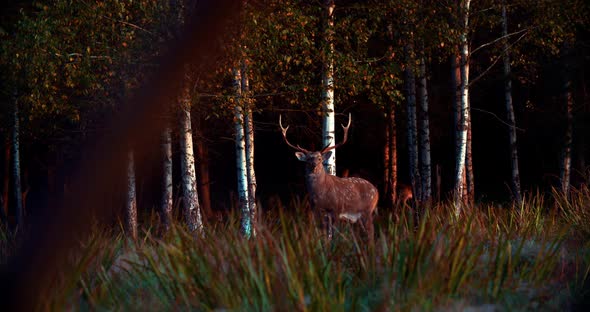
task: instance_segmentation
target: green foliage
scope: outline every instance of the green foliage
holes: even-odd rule
[[[147,67],[142,63],[157,52],[150,43],[161,37],[159,33],[161,18],[166,11],[161,2],[145,1],[74,1],[58,0],[45,5],[38,3],[37,10],[21,16],[14,33],[4,40],[0,48],[2,65],[5,69],[5,80],[12,82],[4,92],[12,94],[14,88],[18,95],[18,103],[30,131],[34,131],[34,136],[47,136],[59,134],[61,129],[84,123],[89,123],[98,111],[111,108],[122,96],[122,88],[135,85]]]

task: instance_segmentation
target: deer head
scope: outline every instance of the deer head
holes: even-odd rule
[[[397,189],[397,204],[395,205],[402,205],[404,206],[408,204],[408,201],[413,199],[413,195],[412,188],[410,185],[402,184],[398,184]]]
[[[284,139],[287,145],[296,150],[295,155],[297,159],[306,163],[306,184],[312,209],[324,217],[324,226],[328,232],[328,237],[332,238],[332,221],[345,220],[354,223],[360,220],[372,240],[373,228],[372,216],[378,200],[378,192],[375,186],[363,179],[354,177],[342,178],[327,174],[323,166],[323,161],[329,158],[333,150],[341,146],[347,141],[351,118],[350,114],[347,126],[342,125],[344,132],[344,137],[342,142],[333,146],[327,146],[319,151],[310,151],[289,142],[286,135],[289,126],[283,128],[281,117],[279,119],[279,124]]]

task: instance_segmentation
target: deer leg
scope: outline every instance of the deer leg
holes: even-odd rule
[[[331,213],[325,213],[324,215],[323,222],[324,230],[325,228],[328,240],[332,240],[333,236],[333,217]]]
[[[374,231],[373,218],[371,214],[370,213],[366,215],[364,219],[364,225],[365,231],[369,240],[369,241],[373,241],[374,237]]]

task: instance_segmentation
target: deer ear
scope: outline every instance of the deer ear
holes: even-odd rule
[[[326,161],[331,157],[332,153],[332,151],[330,151],[326,152],[326,153],[322,155],[324,161]]]
[[[302,152],[295,152],[295,154],[298,159],[298,160],[302,161],[306,161],[306,154]]]

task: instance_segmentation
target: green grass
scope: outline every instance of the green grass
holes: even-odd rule
[[[82,253],[72,259],[75,271],[63,273],[63,280],[56,289],[52,302],[44,302],[51,310],[158,310],[295,311],[370,311],[381,310],[404,311],[454,311],[474,307],[486,307],[498,310],[562,310],[578,307],[587,297],[590,254],[587,241],[590,236],[589,195],[588,189],[577,192],[568,200],[556,194],[548,205],[539,194],[530,198],[520,207],[501,208],[493,205],[482,205],[469,209],[457,219],[451,205],[437,205],[425,211],[417,224],[410,212],[395,216],[382,208],[377,218],[374,244],[370,244],[357,226],[340,224],[333,240],[329,243],[309,213],[297,213],[305,210],[301,202],[293,201],[287,209],[279,207],[265,213],[256,237],[248,240],[239,234],[239,215],[229,215],[226,221],[208,225],[205,237],[195,237],[178,224],[164,237],[155,237],[148,228],[138,241],[130,241],[116,231],[98,231],[81,245]]]

